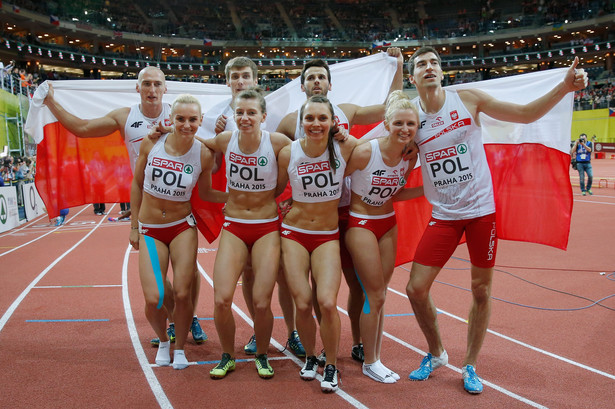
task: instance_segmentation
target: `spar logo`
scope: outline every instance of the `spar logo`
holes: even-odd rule
[[[166,159],[157,157],[154,157],[152,161],[152,166],[159,168],[171,170],[178,172],[184,172],[184,165],[183,163]],[[190,174],[193,171],[191,170]]]
[[[192,165],[188,164],[187,163],[184,167],[184,172],[187,174],[192,174],[194,170],[193,169]]]
[[[233,179],[237,176],[244,181],[264,181],[264,178],[258,177],[258,170],[257,166],[265,166],[268,162],[267,158],[263,156],[257,158],[253,156],[244,156],[231,152],[229,155],[230,166],[229,167],[229,178]]]
[[[444,125],[444,120],[443,122],[442,117],[438,116],[437,118],[436,116],[435,122],[431,123],[431,127],[434,128]]]
[[[426,153],[425,157],[427,163],[455,157],[459,154],[465,154],[467,151],[467,145],[463,144],[459,144],[459,145],[438,150],[432,152]]]
[[[300,165],[297,167],[298,175],[303,175],[322,172],[331,170],[330,163],[326,161],[315,163],[309,163]],[[339,166],[336,162],[336,167]]]
[[[5,225],[8,219],[8,204],[6,198],[2,195],[0,195],[0,223]]]

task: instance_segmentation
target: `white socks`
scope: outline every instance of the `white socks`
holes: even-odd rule
[[[363,374],[364,374],[374,380],[379,382],[388,384],[395,383],[399,376],[397,374],[397,379],[394,378],[392,374],[395,374],[387,368],[386,368],[379,360],[371,364],[363,364]]]
[[[375,364],[379,364],[385,371],[389,373],[389,376],[393,378],[396,381],[400,380],[400,376],[396,373],[385,366],[384,365],[380,360],[379,360],[375,362]]]
[[[170,341],[165,341],[167,342],[160,342],[159,345],[155,361],[156,364],[160,366],[166,366],[170,365]]]
[[[180,370],[178,369],[183,369],[188,368],[189,364],[185,356],[184,350],[174,350],[173,367],[173,369]]]

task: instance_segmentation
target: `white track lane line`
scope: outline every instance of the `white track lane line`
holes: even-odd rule
[[[28,245],[39,240],[48,235],[53,233],[63,226],[59,226],[38,237],[32,240],[14,248],[3,253],[0,253],[0,257],[10,253]],[[86,209],[90,206],[87,206],[70,218],[69,221],[76,217]],[[98,223],[97,227],[101,224],[99,223]]]
[[[501,387],[488,381],[481,377],[481,380],[483,384],[512,398],[533,407],[541,409],[549,409],[542,405]],[[385,331],[384,330],[383,335],[405,347],[421,355],[427,355],[427,353]],[[462,369],[447,363],[446,367],[460,374],[462,373]],[[344,314],[348,316],[348,312],[338,306],[337,309]],[[396,291],[389,288],[389,290],[394,292]]]
[[[369,409],[369,408],[349,394],[340,389],[335,393],[355,408],[365,409]],[[253,322],[247,314],[246,314],[238,307],[233,302],[232,306],[233,310],[239,314],[252,328],[253,326]],[[294,361],[293,362],[301,369],[305,363],[299,359],[287,350],[282,352]],[[213,281],[198,262],[197,264],[200,272],[213,289]],[[271,338],[271,342],[280,352],[284,347],[275,340],[276,339]],[[321,381],[323,377],[318,373],[316,380]]]
[[[0,332],[15,311],[19,305],[28,294],[38,283],[53,267],[82,243],[101,225],[104,220],[102,220],[94,227],[88,233],[69,249],[56,259],[32,281],[9,307],[0,319]],[[42,236],[38,238],[45,237]]]
[[[169,409],[173,408],[148,361],[140,341],[138,335],[131,307],[130,299],[128,291],[127,273],[128,267],[128,261],[132,246],[128,245],[125,254],[122,269],[122,295],[126,320],[131,341],[139,363],[149,385],[160,407],[164,409]]]
[[[29,227],[33,224],[37,222],[41,219],[46,216],[46,213],[45,213],[32,220],[28,221],[24,223],[18,228],[12,229],[8,231],[3,234],[0,234],[0,238],[6,237],[22,231],[23,230]]]
[[[510,337],[487,328],[487,332],[491,334],[529,349],[578,367],[605,377],[615,380],[615,375],[593,368],[583,364],[561,356],[539,348]],[[462,318],[441,309],[437,309],[437,311],[452,318],[467,324],[466,320]],[[407,295],[389,287],[388,290],[407,299]],[[426,355],[425,351],[420,353]]]

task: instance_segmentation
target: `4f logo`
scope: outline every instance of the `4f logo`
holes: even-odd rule
[[[291,231],[287,230],[284,230],[280,233],[286,236],[291,234]]]
[[[420,129],[422,129],[426,123],[426,120],[424,120],[420,122],[419,130]]]
[[[385,174],[385,170],[377,170],[373,172],[372,175],[379,176],[383,176]]]
[[[137,121],[135,122],[129,126],[132,128],[139,128],[143,123],[143,121]]]
[[[365,225],[367,224],[367,220],[363,219],[364,220],[361,220],[357,223],[360,225]]]

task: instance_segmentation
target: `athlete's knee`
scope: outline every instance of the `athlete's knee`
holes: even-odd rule
[[[423,284],[412,280],[410,280],[407,285],[406,290],[407,295],[411,301],[415,301],[426,300],[429,296],[429,286]]]
[[[264,297],[260,297],[257,299],[255,298],[253,303],[255,314],[260,315],[260,314],[264,314],[270,311],[271,311],[271,298]]]
[[[324,297],[319,297],[318,302],[322,317],[323,316],[337,314],[337,303],[335,297],[331,297],[323,296]]]
[[[483,280],[477,281],[472,283],[472,294],[474,299],[476,303],[481,304],[487,303],[490,299],[491,293],[491,280]]]

